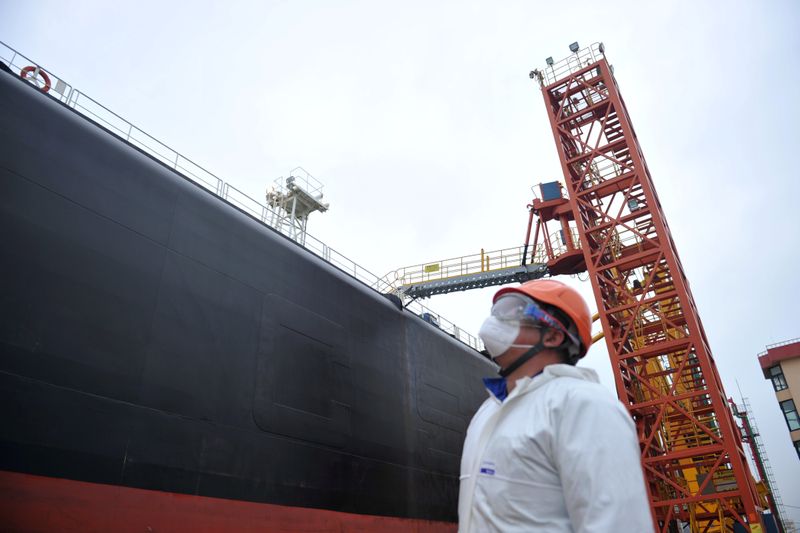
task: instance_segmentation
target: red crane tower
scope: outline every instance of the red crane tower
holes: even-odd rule
[[[680,523],[689,524],[692,532],[743,531],[761,532],[763,506],[747,464],[741,438],[731,413],[693,297],[642,152],[602,44],[580,50],[576,42],[569,57],[556,63],[548,57],[546,69],[531,72],[541,87],[568,191],[568,199],[558,194],[535,200],[530,210],[538,216],[537,233],[548,244],[547,220],[558,219],[565,253],[549,253],[548,270],[552,274],[588,271],[614,373],[617,392],[636,422],[641,446],[642,460],[657,531],[678,532]]]

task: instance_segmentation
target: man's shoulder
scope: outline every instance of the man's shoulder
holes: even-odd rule
[[[577,406],[590,406],[595,409],[604,409],[611,408],[615,409],[624,408],[616,396],[608,389],[597,381],[584,378],[587,369],[577,369],[585,374],[581,375],[564,373],[559,374],[548,384],[551,391],[561,396],[564,402]],[[596,375],[593,371],[589,370],[592,374]]]
[[[613,405],[621,405],[617,397],[612,392],[602,385],[597,383],[576,380],[576,382],[569,384],[567,394],[570,401],[582,403]]]
[[[597,432],[601,426],[603,431],[616,433],[621,438],[626,435],[635,435],[635,429],[630,414],[624,405],[613,392],[599,383],[568,376],[553,380],[552,387],[547,403],[553,420],[557,422],[558,432],[574,436],[583,434],[585,439],[592,440],[591,431]],[[576,428],[582,428],[579,432]]]
[[[545,385],[554,390],[561,389],[571,392],[576,395],[593,395],[614,397],[612,393],[605,387],[599,383],[599,379],[595,371],[590,369],[571,366],[569,365],[560,364],[556,365],[551,365],[545,368],[544,373],[547,378]]]

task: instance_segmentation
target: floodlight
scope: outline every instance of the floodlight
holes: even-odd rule
[[[569,47],[570,51],[574,53],[577,53],[579,49],[579,45],[578,42],[573,42]]]
[[[606,53],[605,52],[605,48],[603,43],[601,42],[600,41],[598,48],[599,52],[602,54]]]
[[[548,57],[546,60],[546,64],[551,67],[554,65],[554,61],[552,57]]]

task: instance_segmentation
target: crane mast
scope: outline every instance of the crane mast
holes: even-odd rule
[[[570,214],[547,209],[544,201],[532,206],[544,224],[548,218],[569,219],[575,226],[582,257],[566,264],[573,271],[585,268],[590,279],[612,365],[617,393],[636,421],[644,471],[657,530],[661,532],[679,531],[679,525],[689,524],[692,532],[761,531],[762,504],[747,463],[741,437],[728,405],[718,371],[668,225],[630,118],[601,43],[580,50],[575,42],[570,56],[556,63],[549,57],[547,68],[530,73],[540,84],[567,188]],[[548,266],[553,273],[558,273],[560,256],[552,254]]]

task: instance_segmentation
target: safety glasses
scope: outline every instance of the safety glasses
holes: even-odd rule
[[[559,330],[563,332],[573,341],[577,342],[577,338],[569,331],[565,324],[544,309],[533,299],[518,293],[510,293],[500,297],[494,304],[490,313],[499,320],[509,323],[539,325]]]

